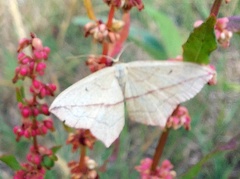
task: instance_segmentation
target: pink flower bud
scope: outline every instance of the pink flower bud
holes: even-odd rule
[[[42,59],[43,58],[43,54],[42,51],[39,51],[35,50],[34,53],[34,57],[37,59]]]
[[[45,51],[47,55],[49,54],[51,50],[50,49],[49,47],[44,47],[43,51],[44,49],[44,53]]]
[[[18,136],[22,136],[24,133],[24,132],[19,126],[15,126],[13,129],[14,134]]]
[[[34,88],[39,89],[42,85],[43,84],[39,81],[34,79],[32,82],[32,83],[34,87]]]
[[[24,118],[28,118],[30,116],[31,112],[30,108],[28,107],[23,107],[23,110],[22,108],[21,113]]]
[[[20,68],[20,72],[19,70],[20,75],[25,76],[27,76],[28,72],[28,71],[27,67],[22,66],[24,67]]]
[[[32,111],[33,116],[38,116],[39,114],[39,110],[37,108],[33,108]]]
[[[29,39],[25,38],[24,38],[19,41],[18,50],[16,51],[20,52],[21,51],[30,44],[31,41]]]
[[[30,132],[28,131],[30,130],[26,130],[24,131],[24,135],[26,138],[30,138],[31,136]]]
[[[40,131],[41,129],[41,134],[45,135],[46,133],[47,135],[48,128],[47,128],[43,125],[42,127],[41,125]]]
[[[39,165],[41,162],[41,156],[40,155],[36,155],[34,156],[33,157],[32,162],[36,164],[37,165]]]
[[[45,61],[48,57],[48,54],[46,52],[42,51],[42,57]]]
[[[43,87],[40,91],[40,97],[42,98],[46,96],[46,89],[44,88]]]
[[[33,38],[32,42],[32,46],[37,50],[41,50],[43,48],[42,43],[42,41],[38,38]]]
[[[17,73],[18,74],[20,70],[20,67],[19,66],[15,68],[15,73]]]
[[[52,93],[53,92],[57,89],[55,88],[57,88],[55,84],[49,84],[48,86]]]
[[[38,63],[36,67],[36,70],[41,76],[44,72],[45,67],[46,69],[46,64],[42,62]]]
[[[47,115],[51,114],[49,112],[49,108],[47,104],[43,104],[40,108],[41,113]]]
[[[35,62],[30,62],[29,67],[30,70],[33,71],[35,64]]]
[[[29,63],[31,59],[27,57],[25,59],[24,57],[21,61],[22,64],[25,64]]]
[[[45,120],[43,122],[44,126],[48,128],[49,129],[53,129],[53,121],[50,119]]]
[[[17,58],[19,62],[21,62],[23,58],[24,59],[26,57],[25,53],[21,52],[19,53],[18,54]]]
[[[23,105],[20,101],[18,104],[18,108],[21,109],[23,108]]]
[[[28,153],[26,157],[26,158],[30,163],[32,161],[32,157],[33,157],[31,153]]]
[[[33,137],[37,135],[37,131],[36,130],[32,130],[31,132],[31,136],[33,136]]]
[[[40,125],[38,129],[36,129],[37,135],[42,135],[42,132],[40,127]]]

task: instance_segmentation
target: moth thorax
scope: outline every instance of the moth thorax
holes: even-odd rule
[[[127,70],[125,66],[126,65],[120,64],[116,65],[115,66],[116,70],[115,73],[116,77],[118,80],[120,86],[123,90],[125,87],[125,86],[127,75]]]

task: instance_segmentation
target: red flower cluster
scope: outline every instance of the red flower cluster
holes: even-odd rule
[[[79,164],[78,162],[72,161],[68,163],[68,165],[71,171],[71,179],[78,179],[83,178],[94,179],[98,179],[99,177],[96,170],[95,169],[97,165],[97,163],[93,160],[88,157],[85,157],[84,159],[85,167],[84,169],[80,169]]]
[[[186,130],[190,130],[190,127],[191,119],[187,108],[183,106],[178,106],[174,111],[172,115],[169,118],[166,125],[167,128],[172,128],[176,130],[177,129],[181,127],[182,125]]]
[[[29,91],[31,95],[30,99],[25,98],[24,94],[18,90],[17,91],[18,96],[20,96],[18,107],[21,113],[22,118],[22,122],[21,126],[16,126],[12,129],[18,142],[21,137],[29,138],[33,138],[33,145],[30,149],[30,151],[27,156],[28,163],[23,163],[21,170],[15,172],[14,179],[43,179],[45,174],[45,168],[48,168],[52,166],[52,162],[56,160],[56,156],[52,152],[51,150],[39,145],[37,142],[37,136],[45,135],[49,130],[53,131],[54,129],[53,122],[51,118],[47,118],[40,120],[39,115],[43,115],[47,116],[50,115],[48,105],[39,100],[47,96],[53,96],[54,91],[56,90],[56,86],[53,84],[45,84],[37,79],[39,75],[40,76],[44,75],[46,66],[45,62],[48,58],[50,51],[49,47],[43,47],[41,40],[37,38],[34,34],[31,34],[31,38],[29,39],[26,38],[20,41],[18,51],[18,65],[15,70],[15,75],[12,81],[15,83],[19,80],[23,80],[26,78],[31,78],[31,83],[29,87]],[[22,51],[27,47],[31,48],[32,55],[28,55]],[[43,160],[47,158],[50,163],[45,164]]]
[[[13,129],[14,134],[17,136],[16,140],[19,141],[20,137],[24,136],[25,138],[29,138],[34,137],[38,135],[45,135],[48,131],[49,130],[53,131],[54,130],[53,123],[51,119],[46,119],[42,121],[36,121],[34,122],[30,120],[24,120],[21,126],[15,126]]]
[[[22,165],[23,169],[16,172],[13,178],[14,179],[44,179],[45,172],[46,172],[44,168],[40,168],[39,170],[36,165],[28,164],[30,163],[25,163],[23,164]]]
[[[96,139],[89,130],[81,129],[77,130],[76,129],[75,133],[70,133],[66,142],[67,144],[71,144],[73,145],[72,150],[72,151],[76,151],[81,145],[85,146],[91,149],[92,149],[94,144],[95,144],[96,140]]]
[[[29,154],[27,154],[27,157],[26,157],[29,162],[30,163],[23,163],[22,165],[22,169],[16,172],[14,176],[14,179],[44,179],[45,172],[46,172],[45,168],[41,166],[42,161],[43,163],[43,158],[47,156],[51,158],[52,157],[53,159],[54,155],[51,150],[48,149],[43,146],[38,146],[38,150],[37,151],[33,145],[32,147],[31,145]]]
[[[40,114],[49,116],[48,105],[45,103],[40,103],[36,98],[43,98],[46,96],[53,96],[54,91],[56,90],[56,86],[53,84],[45,84],[36,79],[38,75],[43,75],[45,71],[46,66],[45,61],[47,60],[50,49],[47,47],[43,47],[40,39],[36,38],[35,35],[31,34],[32,35],[31,39],[24,39],[20,41],[18,51],[19,52],[18,57],[18,67],[16,67],[15,74],[13,81],[14,83],[21,79],[23,80],[26,76],[32,80],[32,84],[30,85],[29,90],[33,97],[29,100],[25,98],[20,101],[18,105],[21,112],[22,118],[22,126],[15,126],[13,130],[16,135],[18,140],[23,136],[27,138],[34,137],[32,136],[42,135],[46,134],[48,130],[54,130],[53,123],[51,119],[49,118],[42,121],[37,121],[35,118]],[[29,46],[32,48],[32,56],[27,55],[22,51]],[[29,119],[34,117],[34,120]]]
[[[92,35],[94,39],[100,43],[104,42],[113,43],[118,42],[116,41],[120,39],[120,37],[119,33],[123,26],[124,26],[124,22],[122,21],[117,20],[113,19],[113,21],[111,27],[107,27],[107,25],[101,21],[94,22],[90,22],[85,25],[84,27],[85,33],[85,37]]]
[[[164,160],[161,165],[162,166],[157,167],[155,171],[153,172],[151,172],[152,159],[148,158],[141,160],[141,164],[140,165],[135,167],[135,168],[139,173],[140,171],[141,179],[174,179],[176,177],[176,173],[173,169],[173,166],[169,160]]]
[[[103,1],[109,5],[112,5],[118,8],[121,8],[126,11],[130,10],[133,7],[137,7],[139,11],[140,9],[141,11],[144,7],[144,6],[142,2],[142,0],[105,0]]]

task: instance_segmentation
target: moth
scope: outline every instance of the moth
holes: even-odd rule
[[[84,78],[63,91],[53,102],[50,107],[50,112],[57,116],[60,120],[65,122],[65,124],[71,127],[78,128],[89,129],[95,137],[102,141],[108,148],[120,134],[124,126],[125,118],[124,109],[125,105],[129,119],[148,125],[165,127],[167,120],[177,106],[181,103],[193,98],[214,75],[216,72],[208,67],[199,65],[194,63],[170,61],[136,61],[134,62],[117,64],[113,66],[102,69]]]

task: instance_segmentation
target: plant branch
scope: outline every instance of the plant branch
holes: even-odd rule
[[[85,162],[86,150],[86,146],[82,145],[81,144],[80,153],[79,167],[80,171],[84,172],[85,168]]]
[[[88,17],[89,17],[89,19],[96,21],[97,19],[94,13],[91,0],[84,0],[84,5],[86,9]]]
[[[210,14],[211,15],[213,15],[217,17],[221,6],[223,0],[215,0],[215,1],[211,9]]]
[[[155,151],[155,153],[153,157],[153,162],[151,168],[151,172],[154,172],[155,171],[158,164],[164,148],[169,132],[169,131],[167,128],[166,131],[162,132],[161,136],[158,143],[157,147]]]

